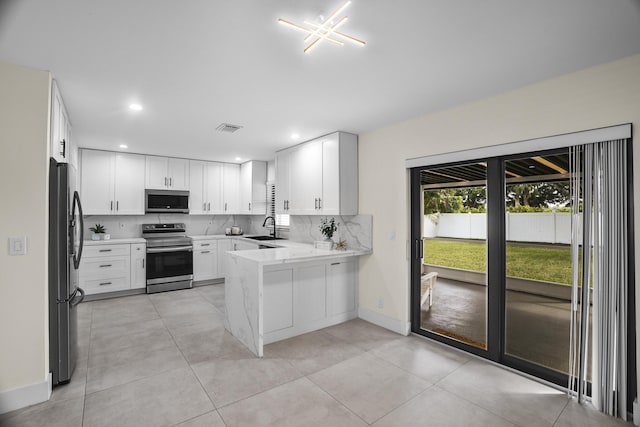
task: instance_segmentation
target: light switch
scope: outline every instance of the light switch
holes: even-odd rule
[[[26,255],[26,237],[9,237],[9,255],[13,256]]]

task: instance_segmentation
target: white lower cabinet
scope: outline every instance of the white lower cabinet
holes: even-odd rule
[[[97,294],[135,289],[144,289],[146,285],[146,245],[142,243],[124,244],[104,244],[85,246],[80,264],[79,275],[80,286],[87,295]]]
[[[80,287],[89,295],[130,289],[131,272],[130,269],[130,244],[123,244],[117,245],[92,246],[85,248],[81,262],[79,272]]]
[[[226,269],[225,265],[226,253],[227,252],[232,250],[232,239],[219,239],[218,242],[218,275],[219,277],[224,278],[226,274]]]
[[[343,261],[317,262],[284,267],[280,266],[271,266],[263,272],[263,333],[264,345],[346,321],[357,316],[357,279],[354,259],[348,259]]]
[[[146,244],[131,244],[131,289],[142,289],[146,288]]]
[[[270,308],[264,312],[264,332],[267,333],[293,327],[293,269],[274,271],[264,273],[264,279],[263,306]]]
[[[193,269],[194,281],[211,280],[219,277],[218,264],[218,240],[210,240],[194,241],[193,264]]]

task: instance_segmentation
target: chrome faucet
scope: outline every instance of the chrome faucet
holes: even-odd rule
[[[270,219],[272,220],[273,228],[273,232],[269,235],[272,235],[275,240],[276,236],[276,221],[274,217],[272,216],[267,216],[264,221],[262,226],[266,228],[267,221]]]

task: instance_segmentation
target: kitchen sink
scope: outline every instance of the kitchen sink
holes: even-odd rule
[[[260,236],[246,236],[246,238],[254,240],[262,241],[279,240],[283,240],[283,238],[270,236],[262,235],[258,235]]]

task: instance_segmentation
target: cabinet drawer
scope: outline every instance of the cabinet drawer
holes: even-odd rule
[[[207,240],[205,241],[195,241],[194,244],[194,249],[196,250],[200,249],[207,250],[217,250],[217,240]]]
[[[107,292],[111,292],[130,289],[129,276],[123,276],[119,277],[84,280],[80,279],[80,287],[88,294],[94,294]]]
[[[122,245],[108,245],[86,246],[83,249],[82,258],[106,257],[117,256],[130,256],[130,244],[124,244]]]
[[[90,278],[88,279],[98,278],[115,277],[130,274],[130,258],[128,257],[103,257],[84,259],[81,261],[80,272],[80,278]]]

